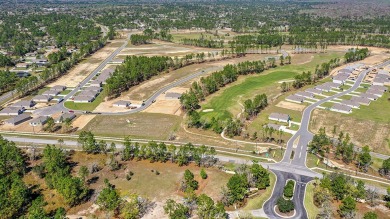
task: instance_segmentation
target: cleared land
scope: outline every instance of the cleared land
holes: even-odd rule
[[[48,85],[50,87],[57,85],[64,85],[68,87],[75,87],[91,73],[95,69],[99,66],[99,64],[115,51],[118,48],[123,45],[123,41],[118,40],[114,40],[114,41],[108,44],[104,47],[81,62],[74,67],[65,75],[53,82]]]
[[[94,134],[99,135],[114,137],[121,137],[130,136],[134,138],[143,138],[152,139],[165,140],[169,137],[170,133],[174,132],[179,126],[181,118],[177,116],[163,114],[151,113],[138,113],[134,114],[121,116],[112,116],[98,115],[90,122],[85,126],[83,130],[91,130]]]
[[[351,135],[352,142],[360,146],[369,145],[375,152],[381,153],[390,154],[390,149],[385,139],[390,139],[390,106],[388,98],[390,97],[390,93],[386,93],[376,101],[372,101],[369,106],[360,106],[360,109],[353,109],[353,113],[349,114],[345,114],[316,109],[313,113],[309,129],[313,132],[317,132],[321,127],[325,127],[329,136],[332,136],[331,131],[334,125],[338,126],[338,131],[342,131]]]

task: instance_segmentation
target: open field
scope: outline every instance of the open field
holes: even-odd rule
[[[66,75],[62,76],[47,86],[52,87],[56,85],[64,85],[68,87],[75,87],[92,72],[92,71],[98,67],[100,63],[110,55],[118,48],[123,45],[123,41],[115,40],[111,43],[109,43],[104,47],[85,59],[81,62],[71,69],[69,71]]]
[[[122,137],[129,136],[135,138],[143,138],[150,139],[167,140],[170,134],[176,130],[179,126],[181,118],[177,116],[163,114],[151,113],[136,113],[136,114],[116,116],[112,116],[98,115],[90,122],[85,126],[83,130],[89,130],[98,135],[114,137]]]
[[[338,131],[342,131],[349,134],[351,136],[352,142],[360,146],[369,145],[373,151],[380,153],[390,154],[390,149],[385,139],[390,138],[390,105],[387,99],[390,93],[386,93],[383,97],[376,101],[371,102],[370,106],[360,106],[360,109],[354,109],[352,114],[345,114],[328,111],[317,109],[313,111],[310,126],[310,131],[316,133],[321,127],[325,127],[328,135],[332,137],[331,131],[334,125],[338,126]]]

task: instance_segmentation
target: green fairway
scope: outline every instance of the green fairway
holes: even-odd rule
[[[268,70],[257,75],[246,76],[245,78],[241,79],[229,86],[228,86],[215,94],[210,96],[202,106],[202,109],[213,109],[213,112],[201,112],[201,116],[206,119],[211,119],[213,116],[222,120],[237,114],[241,111],[241,107],[238,102],[243,103],[246,99],[253,98],[256,94],[266,93],[269,99],[279,94],[280,94],[280,85],[279,81],[290,79],[304,71],[313,71],[316,65],[322,63],[326,62],[333,58],[340,57],[342,53],[331,53],[327,54],[316,54],[314,58],[308,63],[302,65],[296,64],[287,65]]]

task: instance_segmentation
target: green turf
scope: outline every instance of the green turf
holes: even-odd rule
[[[335,103],[330,102],[326,102],[320,105],[320,106],[328,108],[331,108]]]
[[[253,97],[258,94],[265,93],[269,96],[275,95],[280,93],[280,89],[274,89],[280,87],[279,81],[292,78],[296,75],[301,73],[304,71],[313,71],[316,65],[340,56],[340,53],[331,53],[327,54],[316,54],[312,61],[303,65],[287,65],[268,70],[260,74],[248,76],[243,80],[234,83],[211,97],[206,103],[202,104],[202,109],[213,109],[213,111],[205,113],[203,112],[200,113],[203,118],[210,119],[214,117],[218,118],[222,120],[232,116],[232,112],[237,113],[237,108],[241,108],[238,103]]]
[[[304,204],[308,214],[308,218],[311,219],[316,219],[318,214],[320,213],[320,209],[314,205],[313,194],[314,196],[314,189],[315,187],[312,182],[307,184],[305,197],[304,202]]]
[[[69,101],[65,102],[65,107],[69,108],[70,109],[86,111],[92,111],[104,100],[105,96],[104,92],[103,92],[99,94],[93,102],[89,103],[76,103],[72,101]]]

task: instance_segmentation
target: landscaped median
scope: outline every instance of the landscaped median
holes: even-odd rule
[[[295,208],[294,204],[292,200],[294,193],[295,188],[295,184],[296,184],[294,180],[287,180],[286,184],[283,191],[283,196],[282,196],[278,198],[276,206],[274,207],[275,213],[282,217],[293,217],[295,214]]]

